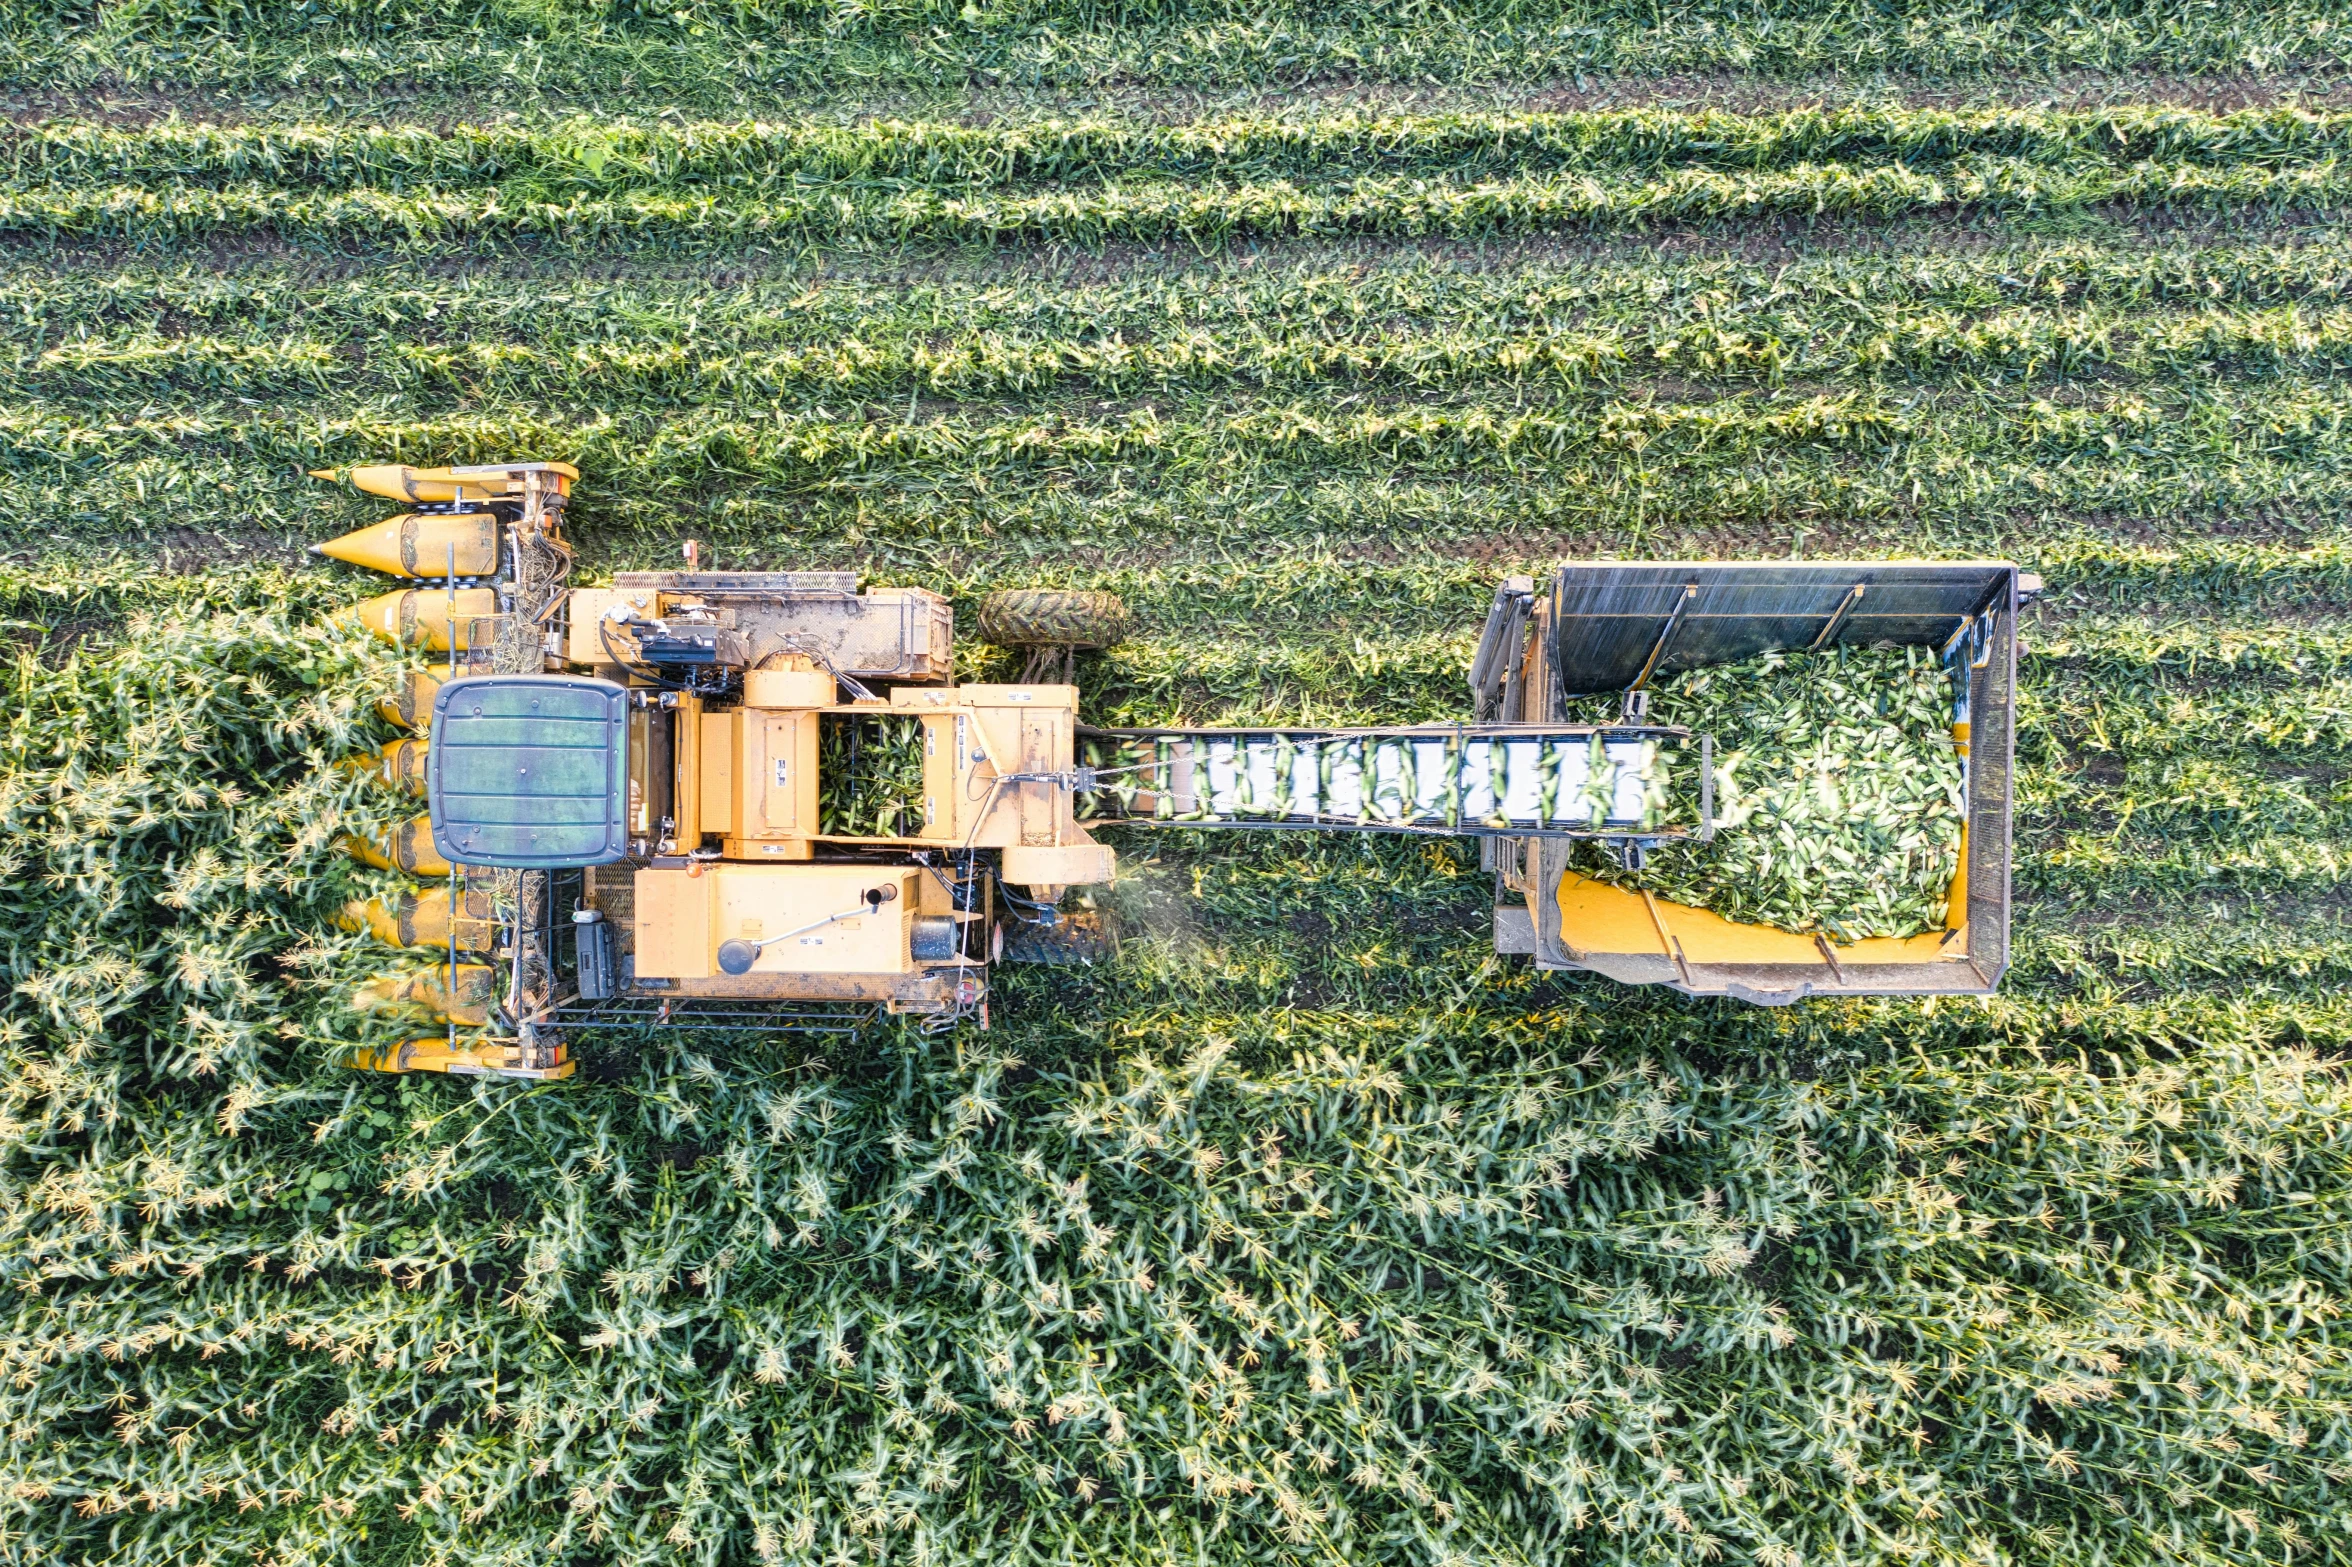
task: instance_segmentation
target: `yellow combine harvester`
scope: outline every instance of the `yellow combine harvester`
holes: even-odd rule
[[[1497,946],[1559,966],[1772,1002],[1815,991],[1981,991],[1997,980],[2006,938],[2008,671],[2018,579],[2009,566],[1574,566],[1541,595],[1524,579],[1498,591],[1474,669],[1475,721],[1388,729],[1092,729],[1079,724],[1074,652],[1119,641],[1126,611],[1104,593],[993,594],[980,609],[983,636],[1029,654],[1018,684],[954,682],[949,602],[923,588],[860,588],[851,573],[700,571],[624,572],[609,586],[572,588],[562,517],[578,472],[560,463],[425,469],[382,465],[326,474],[412,509],[316,550],[414,583],[350,610],[363,625],[429,659],[384,711],[418,734],[354,762],[426,800],[426,811],[382,842],[353,846],[368,863],[421,878],[408,893],[349,908],[346,923],[437,960],[367,987],[360,1004],[430,1013],[445,1029],[366,1056],[364,1067],[549,1077],[570,1073],[566,1034],[597,1026],[838,1027],[877,1011],[984,1023],[994,962],[1084,960],[1108,946],[1100,916],[1070,892],[1111,881],[1116,863],[1093,824],[1411,832],[1482,837],[1498,874]],[[1647,720],[1640,693],[1664,671],[1777,646],[1820,645],[1843,630],[1962,648],[1975,724],[1980,826],[1951,933],[1846,950],[1743,927],[1575,877],[1560,856],[1579,839],[1628,857],[1713,830],[1711,740]],[[1661,746],[1698,749],[1696,809],[1669,812]],[[1569,694],[1627,689],[1621,722],[1561,722]],[[1985,761],[1996,726],[2000,791]]]

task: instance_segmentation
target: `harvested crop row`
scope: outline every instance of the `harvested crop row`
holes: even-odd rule
[[[1111,184],[1029,195],[798,187],[766,195],[631,192],[613,196],[480,187],[418,193],[369,188],[323,194],[249,182],[216,190],[131,185],[23,187],[0,195],[0,232],[178,242],[242,230],[406,247],[482,244],[528,237],[583,244],[629,239],[707,246],[790,236],[888,247],[919,242],[1101,245],[1112,242],[1214,244],[1245,237],[1384,236],[1462,238],[1730,218],[1849,215],[1879,218],[1962,209],[2010,213],[2114,204],[2193,210],[2335,208],[2352,188],[2352,178],[2330,161],[2267,169],[2151,161],[2125,166],[2052,167],[1989,156],[1936,172],[1877,165],[1811,165],[1751,175],[1702,171],[1611,181],[1576,175],[1538,175],[1467,184],[1371,175],[1314,186],[1284,181],[1211,185]]]
[[[317,189],[420,184],[436,187],[536,182],[603,192],[706,186],[771,193],[810,183],[977,187],[1145,177],[1252,181],[1366,171],[1456,178],[1552,172],[1704,170],[1753,173],[1815,165],[2013,160],[2054,166],[2223,163],[2235,169],[2292,168],[2352,152],[2352,115],[2290,106],[2229,112],[2127,105],[2089,109],[2007,108],[1960,110],[1874,106],[1756,114],[1640,108],[1557,113],[1234,117],[1168,126],[1096,119],[1001,122],[985,126],[885,119],[853,125],[575,121],[552,126],[209,125],[168,122],[132,129],[66,122],[0,130],[0,165],[17,188],[52,183],[288,184]]]

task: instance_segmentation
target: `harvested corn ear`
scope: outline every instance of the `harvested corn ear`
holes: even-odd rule
[[[1812,654],[1779,652],[1675,675],[1657,686],[1651,702],[1651,719],[1715,737],[1715,838],[1656,849],[1639,871],[1627,871],[1600,846],[1581,846],[1575,868],[1591,877],[1715,911],[1729,919],[1849,941],[1872,936],[1905,937],[1944,926],[1964,818],[1964,768],[1950,731],[1952,682],[1930,649],[1893,646]],[[1656,777],[1666,821],[1695,828],[1697,749],[1670,754]],[[1584,720],[1604,722],[1614,715],[1595,706]]]

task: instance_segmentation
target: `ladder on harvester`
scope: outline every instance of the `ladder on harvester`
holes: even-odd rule
[[[1082,822],[1421,832],[1450,835],[1575,837],[1645,847],[1713,836],[1712,738],[1663,725],[1458,724],[1376,729],[1080,729],[1076,807]],[[1670,755],[1696,741],[1696,811],[1677,812]]]

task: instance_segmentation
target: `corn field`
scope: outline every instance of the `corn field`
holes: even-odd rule
[[[2352,920],[2352,266],[2342,5],[1523,3],[1092,0],[311,0],[11,0],[0,9],[0,678],[0,1558],[32,1564],[789,1564],[793,1567],[1494,1567],[1730,1562],[1773,1567],[2263,1567],[2352,1562]],[[581,580],[676,563],[682,536],[723,568],[847,569],[956,600],[962,678],[1011,679],[1018,660],[968,636],[980,595],[1017,586],[1116,591],[1139,628],[1078,666],[1085,720],[1104,725],[1376,726],[1466,717],[1465,669],[1496,581],[1574,557],[2009,557],[2050,584],[2021,627],[2014,962],[1997,997],[1742,1008],[1497,958],[1474,844],[1116,826],[1118,954],[1096,966],[999,970],[988,1031],[602,1033],[564,1084],[352,1073],[337,1062],[414,1030],[352,996],[422,964],[336,924],[343,906],[404,885],[341,851],[419,808],[336,761],[379,745],[400,659],[326,617],[384,584],[301,552],[382,512],[300,469],[539,458],[576,462]],[[888,754],[847,813],[890,813]]]

